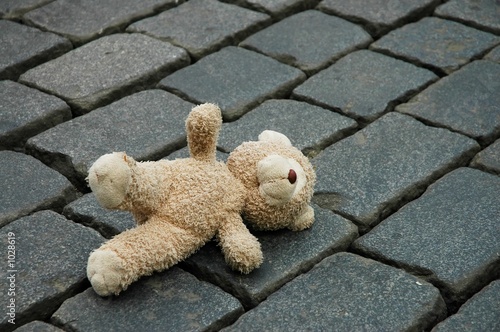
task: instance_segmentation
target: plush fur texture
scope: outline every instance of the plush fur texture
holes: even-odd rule
[[[263,259],[259,242],[246,228],[240,214],[244,204],[244,186],[230,172],[225,164],[215,161],[216,142],[222,121],[220,109],[211,103],[194,107],[186,122],[188,141],[191,158],[152,162],[137,162],[122,152],[105,155],[98,159],[90,169],[88,180],[91,188],[100,204],[106,208],[131,211],[137,222],[137,227],[117,235],[91,254],[88,261],[87,275],[95,291],[102,296],[118,294],[142,276],[166,269],[188,257],[215,236],[221,247],[226,261],[232,268],[246,274],[261,265]]]
[[[310,162],[299,150],[292,146],[291,142],[285,135],[272,131],[267,130],[259,135],[259,141],[245,142],[235,149],[228,158],[227,165],[229,169],[243,184],[246,190],[245,205],[243,211],[244,219],[256,230],[275,230],[285,228],[297,231],[309,228],[314,223],[314,211],[310,205],[316,178],[314,170]]]

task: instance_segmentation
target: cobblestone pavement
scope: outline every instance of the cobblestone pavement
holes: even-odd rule
[[[1,331],[248,331],[500,331],[500,0],[368,0],[140,0],[4,0],[0,2],[0,251]],[[216,102],[223,111],[224,123],[219,142],[218,158],[222,160],[241,142],[255,139],[264,128],[282,132],[313,161],[318,177],[314,198],[316,221],[311,229],[301,232],[284,231],[257,233],[266,258],[261,268],[246,276],[230,271],[215,243],[209,243],[186,261],[165,272],[141,279],[118,297],[99,298],[90,287],[85,272],[88,255],[104,241],[135,225],[129,213],[105,211],[98,204],[84,181],[89,167],[101,154],[122,150],[141,160],[187,157],[184,121],[194,104]]]

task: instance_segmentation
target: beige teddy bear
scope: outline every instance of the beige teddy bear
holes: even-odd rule
[[[222,121],[220,109],[212,104],[204,104],[194,108],[185,122],[191,158],[152,162],[138,162],[124,153],[112,153],[100,157],[89,170],[88,182],[98,201],[105,208],[130,211],[137,222],[137,227],[117,235],[91,254],[88,261],[87,275],[95,291],[102,296],[119,293],[142,276],[166,269],[188,257],[215,236],[219,242],[227,263],[233,268],[243,273],[248,273],[259,266],[263,259],[259,242],[246,228],[240,214],[244,204],[244,186],[229,171],[226,165],[215,160],[216,144]]]
[[[284,135],[274,131],[266,130],[260,134],[258,141],[245,142],[236,148],[228,157],[227,164],[230,171],[242,182],[246,189],[245,206],[243,210],[244,219],[254,228],[258,230],[275,230],[285,228],[295,231],[300,231],[308,228],[314,223],[314,210],[309,204],[311,200],[316,177],[312,166],[308,159],[297,148],[293,147],[289,139]]]

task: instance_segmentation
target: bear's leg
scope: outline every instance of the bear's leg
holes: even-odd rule
[[[202,246],[210,238],[202,238],[182,229],[160,220],[151,219],[137,227],[119,234],[104,244],[90,255],[87,268],[87,275],[95,291],[101,296],[116,295],[127,288],[133,282],[145,275],[150,275],[154,272],[166,269],[186,258]]]
[[[263,256],[260,245],[256,237],[251,234],[244,224],[239,214],[234,214],[222,223],[221,227],[218,232],[218,239],[227,264],[228,264],[234,269],[246,274],[250,273],[254,269],[260,266],[263,260]]]
[[[311,227],[314,221],[314,211],[312,207],[311,206],[307,206],[307,207],[303,213],[295,219],[293,223],[288,226],[289,229],[293,231],[301,231]]]

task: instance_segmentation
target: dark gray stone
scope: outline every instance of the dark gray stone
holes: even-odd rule
[[[15,326],[7,321],[12,318],[3,313],[0,327],[1,331],[11,331],[16,327],[24,324],[33,320],[46,320],[68,298],[79,292],[86,284],[86,268],[88,256],[92,250],[98,247],[104,239],[96,231],[70,221],[53,211],[41,211],[26,217],[19,219],[0,229],[2,247],[5,251],[5,263],[4,268],[0,270],[0,277],[5,286],[9,280],[9,292],[5,287],[0,296],[1,303],[5,306],[14,300],[15,306]],[[11,262],[7,263],[7,245],[15,245],[15,257]],[[15,293],[8,295],[11,291]]]
[[[399,29],[392,31],[371,45],[370,49],[403,59],[438,71],[442,73],[449,74],[474,59],[480,56],[500,42],[500,38],[492,34],[474,29],[455,22],[449,21],[435,17],[427,17],[415,23],[410,23]]]
[[[20,153],[9,151],[0,151],[0,180],[2,193],[0,196],[0,227],[11,221],[38,210],[47,209],[56,209],[61,210],[64,205],[77,198],[79,194],[71,184],[65,177],[41,163],[40,161],[32,157]]]
[[[471,162],[471,166],[483,170],[499,175],[500,175],[500,139],[499,139],[482,151],[477,154]]]
[[[500,35],[500,2],[493,0],[452,0],[438,7],[435,11],[435,15],[445,18],[462,22],[482,30],[486,30]]]
[[[116,297],[101,298],[91,288],[66,301],[52,316],[52,321],[58,325],[75,332],[86,331],[197,331],[215,331],[235,320],[243,311],[240,303],[233,297],[214,286],[198,280],[188,273],[175,267],[162,273],[157,273],[150,277],[146,277],[131,285],[127,290]]]
[[[229,46],[202,59],[193,65],[182,69],[167,77],[160,82],[161,87],[181,95],[195,103],[212,102],[218,104],[222,111],[225,121],[233,121],[266,99],[279,98],[288,95],[295,86],[305,80],[305,74],[297,69],[286,65],[266,56],[245,49]]]
[[[15,332],[62,332],[64,331],[54,326],[44,322],[40,321],[34,321],[32,322],[27,324],[22,326],[22,327],[16,329]]]
[[[313,8],[320,0],[310,0],[306,1],[300,0],[223,0],[221,1],[232,3],[249,8],[270,14],[277,19],[287,16],[297,11]]]
[[[131,25],[127,30],[131,32],[142,32],[154,37],[171,42],[173,44],[184,48],[196,59],[239,41],[260,28],[271,19],[268,15],[248,10],[240,7],[211,0],[192,0],[157,16],[140,21]]]
[[[326,67],[342,56],[357,49],[366,47],[372,40],[369,34],[360,27],[348,21],[313,10],[309,10],[287,18],[251,36],[239,45],[267,55],[287,64],[297,67],[310,76],[321,69]]]
[[[0,18],[10,19],[14,19],[19,17],[25,13],[36,8],[44,5],[55,0],[2,0],[0,3]]]
[[[259,306],[243,315],[236,323],[223,331],[324,331],[328,330],[345,331],[422,331],[428,329],[445,316],[445,305],[437,289],[430,284],[401,270],[349,253],[340,253],[327,258],[317,265],[309,272],[297,278],[284,286]]]
[[[130,229],[136,226],[133,216],[129,212],[123,211],[113,211],[102,208],[98,203],[93,193],[90,193],[68,204],[63,210],[63,215],[72,220],[97,230],[106,238],[110,238],[128,229]]]
[[[55,58],[71,50],[73,45],[65,38],[49,32],[43,32],[37,29],[6,20],[0,20],[0,80],[7,79],[16,80],[23,72],[44,62]]]
[[[409,114],[433,125],[445,127],[474,138],[483,144],[489,144],[492,140],[500,135],[500,79],[500,65],[489,61],[475,61],[435,83],[406,103],[396,107],[397,111]]]
[[[500,331],[500,321],[498,313],[500,312],[500,280],[498,280],[493,282],[475,295],[462,306],[458,312],[436,326],[431,332],[443,332],[447,331],[451,332],[462,331]]]
[[[497,46],[484,57],[484,59],[492,61],[499,63],[500,63],[500,46]]]
[[[223,124],[218,143],[219,148],[229,153],[245,141],[256,141],[260,133],[265,130],[273,130],[284,134],[291,140],[292,144],[305,154],[311,156],[316,154],[327,146],[349,134],[357,127],[357,123],[353,120],[320,107],[293,100],[268,100],[235,122]]]
[[[167,74],[189,63],[189,57],[184,50],[167,43],[139,34],[117,34],[104,37],[78,48],[58,58],[28,71],[19,78],[21,82],[58,96],[65,100],[73,109],[76,114],[83,114],[123,96],[145,88],[154,84]]]
[[[168,155],[168,156],[164,158],[162,159],[172,160],[185,158],[189,158],[190,156],[188,147],[187,146],[174,152]],[[217,150],[216,153],[216,160],[226,162],[228,157],[228,153],[225,153]]]
[[[156,160],[186,144],[185,120],[194,105],[162,90],[147,90],[127,97],[85,115],[61,124],[28,140],[26,147],[30,154],[34,155],[56,169],[82,188],[86,187],[84,180],[90,167],[101,155],[117,151],[124,151],[138,160]]]
[[[327,210],[315,207],[315,222],[310,229],[299,232],[285,230],[273,232],[260,232],[255,234],[261,244],[264,257],[264,262],[260,267],[248,275],[237,274],[227,266],[221,253],[214,243],[210,243],[186,261],[186,267],[202,278],[206,279],[234,295],[248,308],[254,307],[260,302],[287,282],[291,280],[301,273],[308,270],[315,264],[333,253],[345,250],[358,235],[357,228],[349,221]]]
[[[353,22],[362,24],[373,36],[379,36],[394,28],[401,26],[410,20],[414,19],[431,11],[441,2],[438,0],[425,0],[421,1],[405,0],[394,1],[380,0],[323,0],[318,7],[322,11],[345,18]]]
[[[500,213],[500,178],[471,168],[461,168],[448,174],[429,187],[427,191],[418,199],[410,203],[385,220],[376,228],[355,242],[353,247],[368,255],[402,266],[439,286],[446,301],[452,309],[483,287],[490,281],[500,276],[500,241],[500,229],[498,225]]]
[[[426,186],[453,168],[466,164],[479,149],[479,145],[471,139],[444,129],[428,127],[413,118],[396,113],[389,113],[355,134],[327,148],[317,157],[312,160],[317,176],[314,201],[359,223],[362,231],[366,231],[367,227],[373,226],[403,204],[421,194]]]
[[[42,7],[32,11],[23,16],[23,19],[30,24],[45,30],[51,31],[69,38],[76,45],[80,45],[86,43],[103,35],[119,32],[132,22],[174,6],[183,0],[144,0],[140,1],[130,0],[122,0],[118,2],[111,0],[82,0],[78,1],[60,0],[56,0]]]
[[[12,81],[0,81],[0,149],[14,148],[21,149],[28,138],[40,133],[60,123],[71,119],[71,111],[68,105],[58,98],[41,92]]]
[[[309,102],[340,111],[363,122],[370,122],[386,112],[391,111],[397,103],[408,99],[433,81],[437,79],[436,75],[425,69],[419,68],[411,64],[370,51],[362,50],[350,54],[339,60],[335,64],[313,76],[293,91],[293,96],[298,99],[305,100]]]

